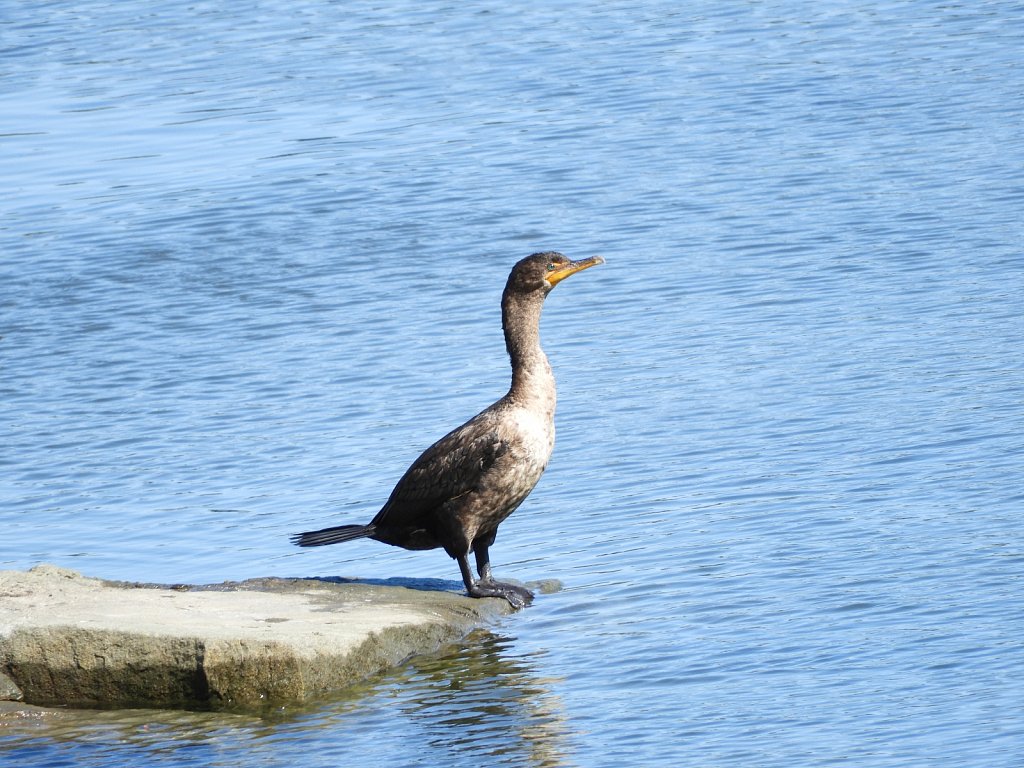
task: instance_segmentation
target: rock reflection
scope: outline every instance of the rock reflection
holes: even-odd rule
[[[186,747],[238,740],[262,727],[260,717],[249,715],[146,709],[126,709],[104,710],[40,707],[11,702],[0,702],[0,765],[4,765],[5,754],[20,753],[31,758],[26,764],[60,764],[59,756],[69,764],[76,764],[87,759],[97,759],[118,746],[130,745],[139,755],[152,758]]]

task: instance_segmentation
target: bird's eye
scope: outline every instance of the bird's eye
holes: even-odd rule
[[[555,264],[550,262],[549,263],[546,270],[551,271],[555,270]]]

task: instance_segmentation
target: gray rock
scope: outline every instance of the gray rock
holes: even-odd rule
[[[19,687],[6,675],[0,671],[0,701],[23,701],[23,694]]]
[[[29,704],[74,706],[188,708],[245,710],[291,705],[317,699],[418,654],[432,652],[510,610],[504,599],[475,600],[453,592],[333,581],[271,578],[204,587],[176,587],[105,582],[52,566],[39,566],[28,572],[0,571],[0,671]]]

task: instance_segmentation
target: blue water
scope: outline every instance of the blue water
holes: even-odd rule
[[[409,553],[368,542],[307,552],[289,546],[291,532],[370,518],[419,450],[503,393],[508,381],[497,303],[510,264],[536,249],[604,255],[608,264],[563,282],[547,301],[542,334],[560,385],[557,450],[539,489],[504,526],[492,554],[499,577],[560,580],[564,588],[440,655],[414,662],[316,708],[259,718],[179,713],[76,713],[0,725],[0,765],[321,766],[1020,766],[1024,760],[1024,357],[1024,65],[1024,4],[991,0],[960,4],[921,2],[362,3],[123,3],[0,3],[0,568],[54,563],[107,579],[207,583],[265,575],[458,578],[454,564],[439,552]]]

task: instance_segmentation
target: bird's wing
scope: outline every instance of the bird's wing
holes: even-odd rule
[[[399,526],[411,522],[421,514],[435,508],[475,488],[482,477],[508,449],[508,445],[491,426],[478,425],[471,422],[447,435],[429,448],[412,464],[396,485],[389,499],[371,523],[375,525]]]

